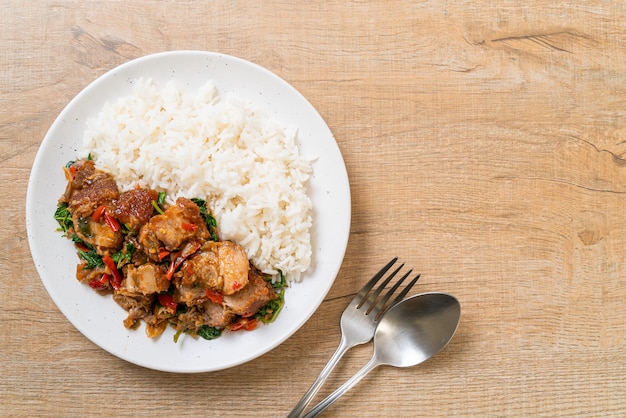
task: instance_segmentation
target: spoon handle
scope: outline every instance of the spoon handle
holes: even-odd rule
[[[340,343],[334,354],[331,357],[328,362],[319,375],[291,412],[289,413],[288,418],[300,418],[306,408],[317,393],[339,361],[343,356],[351,347],[342,335]]]
[[[311,409],[303,418],[312,418],[316,417],[354,386],[373,369],[381,364],[374,355],[368,363],[364,366],[346,382],[327,397]]]

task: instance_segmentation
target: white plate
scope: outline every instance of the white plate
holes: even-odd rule
[[[97,79],[76,96],[59,115],[45,137],[36,156],[28,186],[26,209],[26,222],[32,255],[43,284],[60,310],[77,329],[94,343],[114,355],[135,364],[157,370],[188,373],[220,370],[252,360],[276,347],[297,331],[310,317],[320,305],[333,283],[343,260],[350,230],[351,205],[349,183],[343,158],[329,128],[311,104],[288,83],[262,67],[232,56],[202,51],[175,51],[151,55],[131,61],[112,70]],[[302,155],[316,157],[309,188],[314,209],[312,234],[313,260],[311,268],[304,274],[301,282],[294,284],[286,291],[284,308],[274,323],[262,326],[253,331],[228,333],[213,341],[182,336],[177,344],[173,342],[173,330],[169,329],[159,339],[151,340],[145,334],[144,327],[134,331],[125,330],[122,322],[127,314],[108,296],[102,296],[75,279],[75,270],[78,259],[72,243],[55,230],[59,227],[53,217],[58,199],[64,191],[66,183],[61,167],[82,154],[82,138],[86,119],[98,113],[105,101],[131,94],[133,81],[139,77],[152,78],[159,84],[174,80],[183,88],[195,89],[211,79],[222,93],[232,93],[265,109],[267,115],[288,125],[293,124],[299,127],[298,138]]]

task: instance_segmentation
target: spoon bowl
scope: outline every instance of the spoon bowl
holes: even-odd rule
[[[304,418],[311,418],[317,416],[360,381],[366,375],[375,368],[381,365],[388,365],[396,367],[410,367],[420,364],[435,355],[443,349],[451,339],[457,330],[460,319],[460,304],[456,298],[448,294],[442,293],[424,293],[406,299],[392,307],[383,315],[376,329],[374,337],[374,354],[368,363],[350,379],[307,413]]]
[[[424,293],[407,299],[392,308],[386,313],[376,329],[374,340],[374,353],[380,365],[384,364],[399,367],[410,367],[419,364],[433,356],[445,347],[456,331],[460,318],[460,305],[456,298],[450,295],[442,293]]]

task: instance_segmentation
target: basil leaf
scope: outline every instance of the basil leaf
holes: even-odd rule
[[[89,249],[88,251],[84,251],[80,250],[78,252],[79,257],[87,263],[84,269],[92,269],[98,267],[105,266],[101,256],[93,249]]]
[[[217,221],[208,209],[207,205],[205,200],[197,198],[190,199],[200,208],[200,213],[204,220],[207,226],[209,232],[213,241],[219,241],[219,238],[217,234]]]
[[[58,223],[60,227],[58,230],[63,232],[67,232],[71,228],[73,227],[72,215],[71,214],[68,207],[69,207],[68,203],[59,203],[54,215],[54,218]]]
[[[135,249],[133,244],[130,242],[126,244],[125,249],[119,251],[113,254],[111,257],[115,264],[118,269],[124,265],[130,262]]]
[[[219,337],[220,336],[222,331],[214,327],[211,327],[207,325],[203,325],[197,330],[197,334],[201,337],[207,340],[211,340]]]

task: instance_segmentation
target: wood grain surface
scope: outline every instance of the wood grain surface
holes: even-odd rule
[[[445,290],[462,302],[462,321],[457,335],[441,354],[419,367],[407,369],[379,368],[326,412],[327,417],[433,417],[626,416],[626,7],[623,1],[598,0],[590,1],[295,1],[38,1],[4,0],[0,22],[0,162],[2,208],[0,265],[2,269],[0,323],[0,416],[165,416],[284,417],[312,382],[339,343],[339,315],[357,289],[388,259],[396,254],[423,274],[415,292]],[[317,312],[294,336],[266,355],[231,370],[182,376],[140,368],[110,355],[82,336],[57,309],[40,281],[30,256],[25,224],[25,199],[32,162],[46,132],[63,107],[90,82],[121,63],[151,53],[179,49],[209,50],[238,56],[267,68],[291,83],[315,106],[331,128],[344,157],[351,183],[352,209],[351,234],[344,262],[335,284]],[[371,345],[351,351],[316,398],[320,400],[370,359]]]

